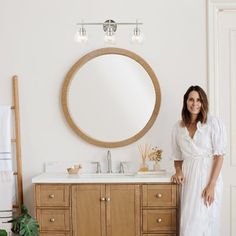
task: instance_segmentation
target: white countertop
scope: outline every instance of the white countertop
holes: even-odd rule
[[[37,176],[32,179],[32,183],[71,183],[69,184],[78,183],[171,183],[170,179],[172,175],[172,173],[153,174],[118,174],[120,173],[114,174],[80,174],[70,175],[66,173],[44,173]]]

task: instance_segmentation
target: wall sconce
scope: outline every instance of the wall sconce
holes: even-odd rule
[[[143,23],[137,21],[133,23],[124,22],[122,23],[113,21],[115,20],[108,19],[110,20],[107,20],[103,23],[86,23],[82,21],[81,23],[77,23],[80,27],[78,31],[76,32],[75,37],[75,41],[80,43],[84,43],[87,42],[88,39],[86,31],[84,26],[95,25],[102,25],[103,31],[105,32],[104,41],[111,44],[115,43],[115,34],[118,25],[133,25],[135,26],[131,40],[134,43],[142,43],[143,39],[143,35],[141,31],[140,27]]]

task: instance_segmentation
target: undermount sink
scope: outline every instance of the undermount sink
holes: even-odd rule
[[[79,177],[82,178],[95,178],[93,179],[100,178],[122,178],[129,177],[144,178],[148,178],[159,177],[167,174],[165,170],[160,170],[162,171],[158,171],[140,172],[136,172],[118,173],[83,173],[79,174]]]
[[[84,178],[82,177],[87,178],[114,178],[127,177],[134,176],[136,174],[134,173],[82,173],[81,172],[80,177]]]

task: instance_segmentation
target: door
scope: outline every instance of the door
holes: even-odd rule
[[[73,236],[105,236],[105,185],[101,184],[93,185],[94,184],[88,185],[79,185],[72,185],[72,222]]]
[[[106,185],[106,196],[108,201],[106,202],[107,224],[107,236],[140,236],[140,214],[141,216],[140,207],[140,189],[139,185],[131,185],[127,184],[123,185]]]
[[[236,224],[234,223],[236,220],[236,145],[236,2],[213,3],[215,1],[209,1],[209,13],[210,17],[209,22],[209,38],[210,36],[209,45],[210,50],[209,57],[209,70],[210,74],[209,79],[210,103],[214,112],[222,118],[226,125],[228,137],[228,143],[227,154],[225,158],[222,173],[223,171],[224,187],[222,217],[221,216],[222,223],[222,230],[221,235],[230,236],[236,236]]]

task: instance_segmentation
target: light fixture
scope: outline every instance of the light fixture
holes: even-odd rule
[[[132,23],[125,22],[121,23],[119,22],[115,22],[114,20],[108,19],[110,20],[107,20],[103,23],[85,23],[82,21],[81,23],[77,23],[80,27],[75,36],[75,41],[80,43],[82,42],[86,42],[88,39],[85,28],[84,27],[85,25],[89,26],[90,25],[102,25],[103,31],[105,32],[104,41],[108,43],[115,43],[115,34],[118,25],[133,25],[135,26],[131,40],[134,43],[141,43],[143,39],[143,35],[141,31],[140,27],[143,23],[137,21]]]
[[[135,26],[131,40],[133,43],[142,43],[143,39],[144,38],[142,33],[138,25],[138,22],[136,22],[136,26]]]
[[[115,34],[117,27],[117,25],[115,21],[111,20],[108,20],[104,22],[103,25],[103,29],[105,33],[105,34],[104,38],[105,42],[110,43],[115,43]]]
[[[84,27],[83,22],[79,30],[76,32],[75,37],[75,41],[81,43],[87,42],[88,39],[85,28]]]

